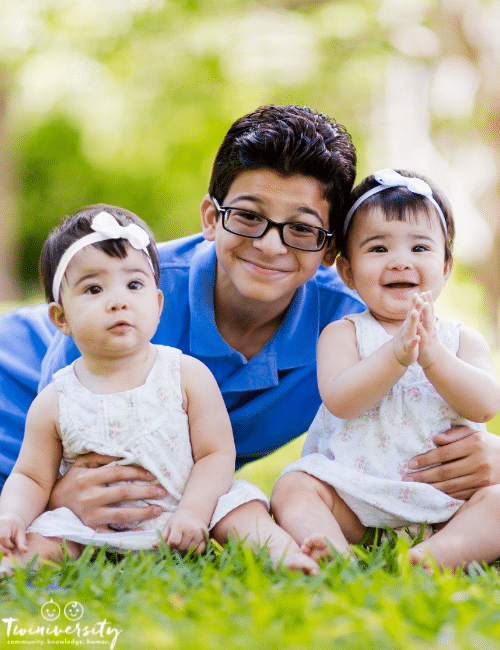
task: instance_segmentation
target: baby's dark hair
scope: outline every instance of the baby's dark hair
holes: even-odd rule
[[[231,185],[239,174],[250,170],[269,169],[283,176],[298,174],[314,178],[321,184],[324,194],[330,205],[329,226],[332,231],[336,230],[345,214],[344,209],[354,182],[356,171],[356,153],[350,136],[344,128],[323,113],[319,113],[309,107],[268,105],[259,108],[235,121],[225,136],[214,161],[209,187],[209,194],[222,205]]]
[[[58,300],[53,294],[53,280],[60,261],[66,250],[76,241],[94,232],[90,226],[94,217],[101,212],[106,212],[115,218],[119,225],[124,226],[131,224],[136,224],[146,231],[150,238],[150,242],[147,248],[151,261],[157,286],[160,278],[160,269],[157,250],[153,234],[148,225],[139,217],[126,209],[106,204],[96,204],[82,208],[73,214],[65,217],[61,224],[51,231],[43,246],[40,258],[39,267],[40,275],[46,298],[49,303]],[[91,244],[111,257],[125,258],[128,253],[129,241],[124,238],[106,240]]]
[[[411,220],[414,214],[421,211],[425,212],[429,218],[436,213],[435,207],[425,196],[413,192],[403,186],[387,187],[387,188],[367,198],[355,211],[344,235],[343,228],[338,231],[336,237],[337,249],[344,257],[348,258],[348,240],[353,220],[363,211],[379,207],[385,215],[387,220]],[[445,260],[448,261],[452,256],[452,249],[455,232],[454,220],[451,206],[446,196],[434,183],[424,176],[413,172],[402,170],[394,170],[401,175],[408,178],[416,178],[425,181],[431,188],[433,197],[442,210],[447,228],[445,235]],[[353,188],[350,197],[348,209],[364,194],[379,184],[371,174]]]

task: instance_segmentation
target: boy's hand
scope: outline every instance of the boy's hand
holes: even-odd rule
[[[403,323],[393,338],[394,351],[397,359],[400,364],[407,367],[416,361],[419,354],[420,335],[418,333],[418,326],[423,305],[423,302],[416,293],[412,298],[412,305]]]
[[[432,293],[429,291],[419,294],[419,297],[422,302],[422,306],[420,316],[420,320],[418,324],[418,333],[420,337],[419,352],[417,361],[422,368],[426,368],[435,362],[441,349],[441,344],[439,341],[435,325],[435,318],[432,300]]]
[[[27,552],[28,548],[26,542],[26,527],[24,521],[18,515],[11,513],[0,515],[0,550],[7,555],[16,548],[21,552]]]
[[[105,456],[95,453],[90,453],[79,457],[63,477],[57,480],[49,501],[49,508],[66,507],[70,509],[88,526],[99,532],[112,532],[107,524],[118,524],[154,518],[162,513],[161,507],[157,505],[138,507],[115,507],[118,502],[165,498],[167,491],[158,484],[141,485],[135,484],[130,481],[155,481],[154,475],[142,468],[130,465],[110,465],[111,461],[119,460],[115,457]]]
[[[478,431],[466,426],[461,426],[436,435],[434,441],[438,447],[413,458],[409,465],[411,469],[416,470],[407,475],[404,480],[427,483],[457,499],[468,499],[480,489],[487,486],[500,484],[500,436],[484,431]]]
[[[167,524],[162,532],[162,536],[170,548],[185,552],[193,548],[195,553],[202,553],[206,548],[206,540],[208,536],[208,528],[204,521],[193,511],[180,507],[170,518]],[[160,544],[158,542],[152,546],[156,547]]]

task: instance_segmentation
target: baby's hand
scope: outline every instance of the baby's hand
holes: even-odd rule
[[[432,293],[430,291],[419,294],[423,304],[420,315],[420,320],[418,324],[418,332],[420,339],[419,352],[417,361],[421,367],[425,368],[431,365],[436,359],[440,351],[441,347],[435,326],[435,318],[432,299]]]
[[[21,552],[27,552],[28,548],[26,542],[26,527],[23,520],[17,515],[13,513],[7,513],[0,516],[0,550],[7,555],[17,548]]]
[[[178,550],[182,552],[186,552],[190,549],[194,549],[194,553],[201,553],[206,549],[208,534],[208,528],[205,522],[194,512],[184,508],[180,507],[170,518],[166,526],[162,532],[162,536],[170,548]],[[152,546],[157,547],[158,543]]]
[[[419,349],[420,337],[418,331],[418,325],[423,304],[418,295],[416,293],[412,298],[412,306],[401,326],[393,338],[393,346],[396,357],[399,363],[404,366],[408,366],[416,361],[419,353]]]

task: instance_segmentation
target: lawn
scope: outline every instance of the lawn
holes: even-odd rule
[[[314,649],[385,650],[458,649],[500,650],[500,567],[473,565],[468,572],[436,572],[434,577],[407,562],[405,541],[385,541],[379,546],[361,553],[359,564],[347,564],[340,558],[323,566],[318,577],[306,577],[272,566],[265,550],[256,554],[239,542],[220,548],[212,545],[203,557],[179,557],[162,548],[160,552],[114,559],[88,549],[78,561],[66,561],[60,566],[48,562],[39,571],[19,570],[12,578],[0,580],[0,648],[74,646],[116,648],[123,650],[161,649],[206,650],[299,650]],[[437,312],[459,318],[485,332],[480,320],[482,296],[476,286],[466,281],[449,282]],[[253,481],[269,493],[276,476],[285,464],[300,454],[301,438],[270,456],[240,470],[239,475]],[[487,428],[500,434],[499,416]],[[499,352],[495,351],[495,360],[500,370]],[[462,314],[456,304],[468,305]]]
[[[59,568],[48,564],[32,575],[27,569],[0,583],[1,610],[0,647],[47,645],[90,645],[127,650],[167,648],[189,650],[256,650],[345,648],[351,650],[417,650],[428,648],[488,650],[500,648],[500,578],[496,567],[473,567],[466,576],[462,571],[438,573],[433,577],[405,560],[403,541],[396,546],[386,542],[368,553],[359,565],[346,564],[340,559],[322,567],[320,576],[312,578],[273,568],[265,551],[256,555],[240,544],[231,544],[223,549],[211,548],[206,556],[196,558],[175,556],[166,551],[113,561],[101,552],[92,559],[90,550],[76,562],[66,562]]]

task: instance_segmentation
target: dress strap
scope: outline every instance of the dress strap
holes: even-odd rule
[[[371,314],[368,310],[361,313],[347,315],[344,318],[353,322],[355,326],[358,351],[362,360],[370,355],[392,338]]]

